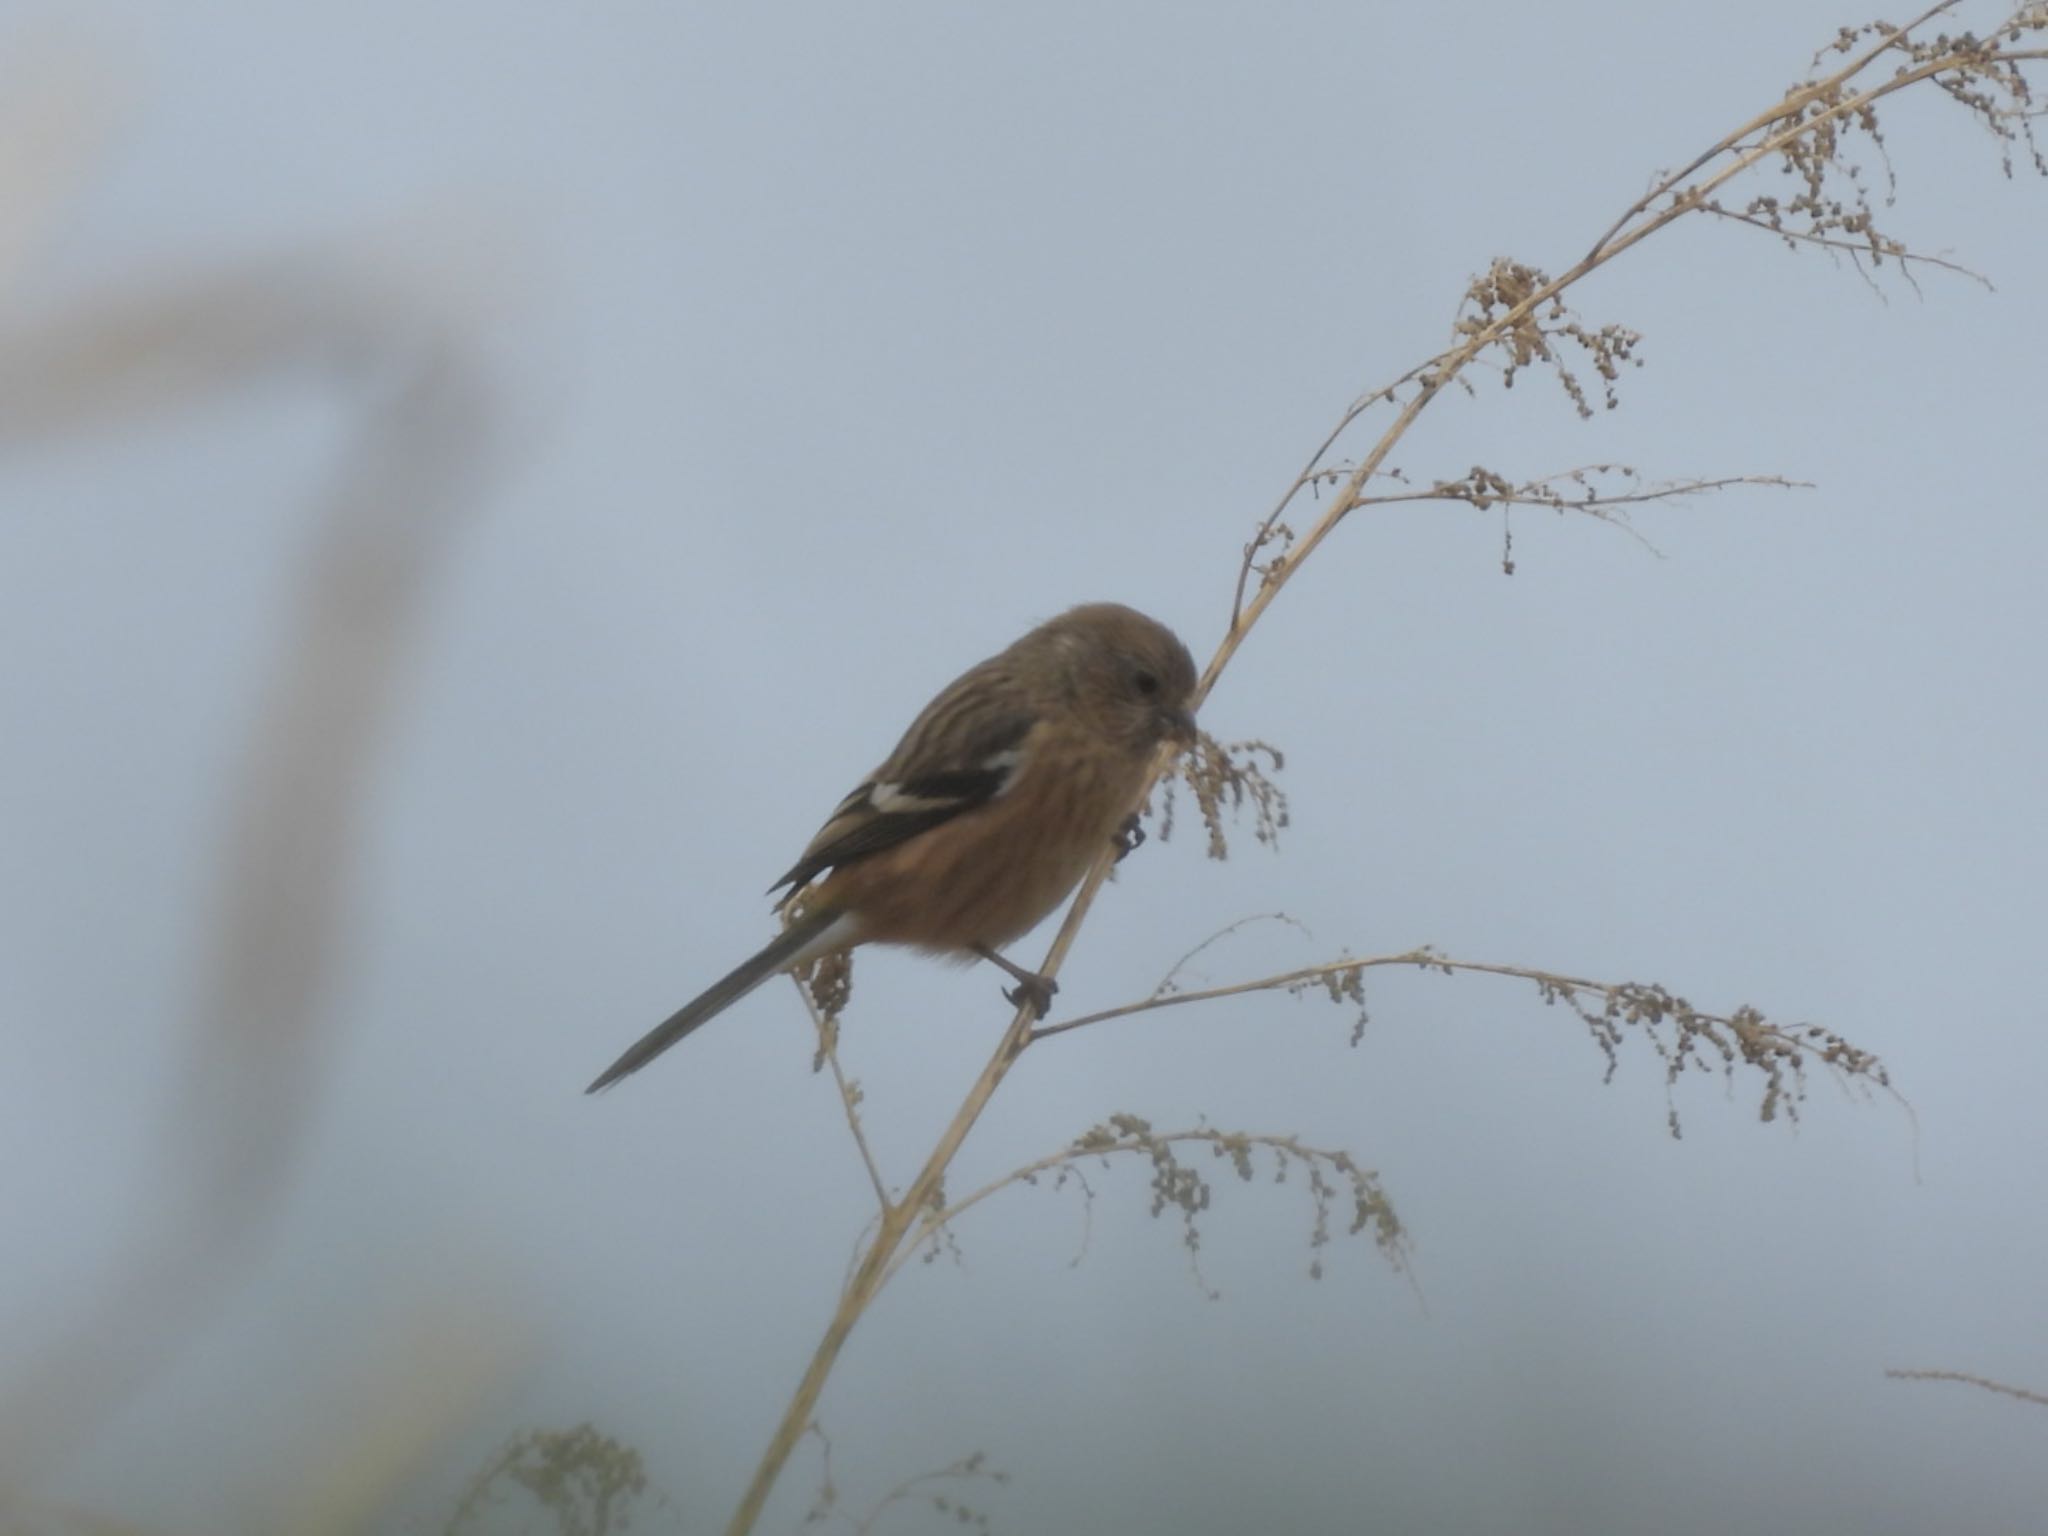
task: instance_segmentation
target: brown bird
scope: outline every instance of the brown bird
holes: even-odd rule
[[[843,799],[774,890],[786,889],[777,911],[804,895],[801,913],[769,944],[637,1042],[588,1087],[594,1093],[644,1066],[687,1034],[781,971],[862,943],[898,944],[961,960],[988,959],[1017,980],[1010,1000],[1046,1010],[1054,983],[1005,959],[999,949],[1026,933],[1062,901],[1129,818],[1162,742],[1192,743],[1196,671],[1188,650],[1170,630],[1131,608],[1107,603],[1082,605],[1042,625],[952,682],[923,709],[888,758]]]

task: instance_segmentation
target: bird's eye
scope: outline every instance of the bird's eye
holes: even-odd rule
[[[1140,694],[1149,697],[1157,694],[1160,687],[1160,681],[1157,675],[1149,671],[1140,671],[1134,675],[1134,684]]]

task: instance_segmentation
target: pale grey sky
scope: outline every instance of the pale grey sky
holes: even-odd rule
[[[641,1447],[678,1530],[719,1529],[825,1320],[869,1195],[794,994],[771,986],[608,1097],[579,1090],[618,1050],[770,931],[762,889],[936,687],[1043,616],[1087,598],[1132,602],[1212,650],[1243,539],[1347,401],[1441,347],[1466,278],[1498,254],[1562,268],[1649,182],[1773,100],[1856,7],[1766,4],[591,7],[16,1],[0,14],[0,53],[76,59],[103,90],[102,140],[9,278],[10,326],[176,271],[315,249],[484,319],[509,439],[483,502],[455,537],[356,839],[319,1091],[281,1218],[217,1314],[42,1494],[166,1532],[265,1531],[427,1335],[481,1333],[499,1366],[380,1529],[434,1531],[461,1477],[510,1432],[589,1420]],[[2048,1418],[2021,1403],[1882,1378],[1886,1366],[1948,1366],[2048,1388],[2041,869],[2048,864],[2040,406],[2048,184],[2003,178],[1985,135],[1930,94],[1888,118],[1898,233],[1992,277],[1883,284],[1736,228],[1678,228],[1586,285],[1579,307],[1646,336],[1620,411],[1583,424],[1541,378],[1443,402],[1395,459],[1416,479],[1625,461],[1653,476],[1782,473],[1817,489],[1738,492],[1640,516],[1660,555],[1587,520],[1519,515],[1511,580],[1493,516],[1411,507],[1355,518],[1288,590],[1203,711],[1209,730],[1284,746],[1294,826],[1218,865],[1183,835],[1126,865],[1064,974],[1066,1010],[1139,996],[1195,940],[1242,915],[1285,909],[1315,936],[1262,927],[1204,959],[1214,981],[1428,942],[1458,956],[1665,983],[1700,1004],[1824,1022],[1885,1056],[1918,1118],[1817,1085],[1799,1129],[1756,1124],[1752,1086],[1681,1085],[1684,1140],[1668,1139],[1660,1063],[1635,1048],[1610,1086],[1581,1028],[1507,984],[1390,976],[1356,1051],[1341,1011],[1270,996],[1108,1025],[1026,1058],[962,1157],[960,1187],[1050,1150],[1111,1112],[1297,1134],[1377,1167],[1413,1232],[1421,1297],[1354,1243],[1311,1283],[1300,1188],[1222,1188],[1196,1285],[1136,1166],[1103,1174],[1085,1259],[1076,1201],[1019,1190],[962,1223],[963,1263],[907,1270],[854,1339],[820,1407],[851,1501],[979,1448],[1014,1477],[982,1498],[1002,1531],[2014,1531],[2039,1528]],[[0,1373],[34,1353],[148,1221],[238,762],[291,621],[343,418],[312,376],[118,432],[14,451],[0,471],[0,1029],[0,1182],[15,1234],[0,1291]],[[993,973],[866,957],[845,1044],[885,1166],[905,1180],[1006,1020]],[[815,1485],[803,1452],[762,1529],[794,1529]]]

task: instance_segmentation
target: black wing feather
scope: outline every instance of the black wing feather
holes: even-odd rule
[[[960,743],[962,763],[893,781],[887,777],[888,765],[846,797],[800,859],[769,890],[789,888],[790,896],[826,870],[842,867],[895,846],[990,802],[1004,790],[1016,767],[996,761],[1021,746],[1035,722],[1031,714],[1017,713],[992,717],[986,727]],[[886,789],[893,800],[924,803],[893,810],[874,805],[877,787]]]

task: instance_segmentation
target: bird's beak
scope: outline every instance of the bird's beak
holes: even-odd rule
[[[1183,747],[1192,746],[1197,739],[1197,729],[1193,713],[1185,708],[1168,712],[1166,716],[1166,733],[1169,738]]]

